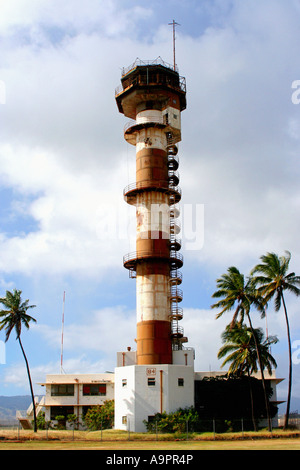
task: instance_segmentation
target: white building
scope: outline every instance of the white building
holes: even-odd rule
[[[114,374],[110,373],[104,373],[102,374],[55,374],[46,376],[46,382],[39,384],[46,387],[44,405],[45,413],[45,420],[55,422],[56,416],[61,415],[76,414],[81,424],[82,418],[89,408],[96,405],[101,405],[107,400],[114,399]]]
[[[224,375],[224,371],[194,372],[194,349],[184,349],[177,351],[173,351],[173,364],[141,365],[135,365],[136,351],[117,352],[117,366],[114,373],[92,374],[54,374],[46,376],[46,381],[40,385],[45,386],[45,395],[40,405],[44,407],[46,421],[56,422],[55,416],[73,414],[78,415],[79,423],[83,423],[83,416],[90,407],[103,404],[107,400],[115,399],[115,428],[135,432],[142,432],[146,431],[144,420],[149,421],[156,413],[176,411],[178,408],[195,407],[195,382],[208,378]],[[276,386],[284,379],[276,378],[275,371],[271,376],[265,372],[265,379],[270,382],[273,391],[271,402],[278,405]],[[278,426],[278,416],[272,419],[273,428]],[[261,378],[260,374],[256,374],[256,378]],[[30,410],[27,411],[27,422]],[[18,416],[20,423],[22,417]]]
[[[144,432],[146,428],[143,420],[147,421],[158,412],[170,412],[175,411],[179,408],[194,407],[194,349],[173,351],[173,364],[143,365],[134,365],[134,352],[130,351],[126,353],[118,353],[118,366],[115,370],[115,429],[129,429],[134,432]]]

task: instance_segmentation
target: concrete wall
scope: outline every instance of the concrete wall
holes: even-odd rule
[[[143,432],[146,430],[143,420],[148,420],[148,417],[162,411],[171,412],[181,408],[194,406],[194,371],[193,366],[163,364],[149,366],[145,365],[121,367],[115,369],[115,429],[129,429],[134,432]]]

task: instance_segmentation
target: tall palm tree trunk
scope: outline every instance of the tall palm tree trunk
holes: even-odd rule
[[[253,428],[256,433],[257,429],[256,422],[254,414],[254,408],[253,395],[251,379],[249,368],[248,366],[247,370],[247,374],[249,382],[250,397],[251,407],[251,412],[253,427]]]
[[[287,429],[289,421],[290,402],[291,400],[292,378],[292,358],[291,343],[290,330],[289,323],[286,306],[282,290],[281,289],[280,293],[284,309],[286,324],[288,341],[289,363],[289,369],[288,388],[288,392],[287,403],[285,419],[284,425],[284,429]]]
[[[266,411],[268,423],[268,429],[271,433],[272,431],[272,424],[270,416],[270,412],[269,401],[266,390],[265,381],[262,363],[260,353],[258,346],[257,339],[253,328],[251,319],[249,313],[250,312],[247,312],[247,316],[251,330],[255,343],[257,355],[258,360],[261,372],[261,376],[263,389],[264,397],[265,401]]]
[[[23,354],[26,365],[27,371],[30,387],[32,402],[33,406],[34,422],[34,432],[37,432],[37,428],[36,411],[35,402],[32,384],[31,378],[28,361],[26,355],[21,341],[20,336],[19,336],[18,340]]]

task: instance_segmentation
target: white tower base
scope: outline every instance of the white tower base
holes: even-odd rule
[[[194,350],[173,351],[173,364],[141,365],[129,365],[115,368],[115,429],[125,430],[129,430],[133,432],[146,432],[146,427],[143,421],[146,421],[157,413],[165,412],[169,413],[175,411],[179,408],[185,408],[194,406]]]

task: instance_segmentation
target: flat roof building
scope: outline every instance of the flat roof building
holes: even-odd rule
[[[114,373],[100,373],[98,374],[52,374],[46,376],[46,382],[39,385],[45,386],[45,396],[43,405],[45,412],[45,421],[55,421],[58,415],[76,414],[80,422],[88,409],[93,406],[102,405],[105,401],[114,399]]]
[[[194,372],[193,365],[193,350],[187,350],[183,355],[181,351],[174,352],[174,365],[143,366],[136,368],[134,364],[127,365],[132,361],[135,351],[131,351],[124,357],[124,353],[117,353],[118,366],[115,373],[85,374],[51,374],[46,376],[46,382],[39,384],[45,386],[45,395],[38,406],[45,411],[45,420],[55,424],[57,415],[76,414],[80,427],[84,427],[84,417],[86,412],[90,407],[103,405],[106,400],[115,400],[115,428],[140,432],[146,431],[143,421],[147,421],[158,412],[170,412],[180,408],[195,406],[199,398],[197,394],[197,382],[226,375],[225,371],[212,371]],[[270,382],[272,393],[270,400],[274,405],[278,405],[276,386],[284,379],[276,378],[274,370],[272,375],[266,374],[265,379]],[[17,417],[24,426],[32,419],[30,406],[26,416],[17,413]],[[272,421],[273,428],[278,426],[278,416],[276,415]],[[256,378],[261,379],[260,374],[254,374]],[[264,425],[264,420],[259,424]]]

